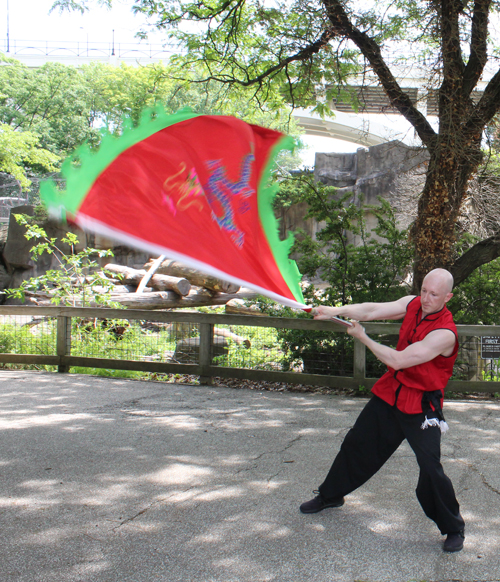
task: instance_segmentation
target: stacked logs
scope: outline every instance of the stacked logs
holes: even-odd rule
[[[111,300],[131,309],[139,309],[154,310],[160,309],[223,305],[233,302],[233,313],[245,312],[246,308],[241,305],[241,299],[258,296],[255,292],[205,274],[173,260],[165,260],[161,259],[151,260],[141,268],[134,268],[110,263],[105,266],[102,274],[113,286],[109,296]],[[37,293],[30,297],[31,301],[39,305],[50,305],[50,296]],[[80,299],[76,296],[68,298],[68,302],[77,307]]]

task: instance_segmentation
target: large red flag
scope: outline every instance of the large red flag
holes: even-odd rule
[[[304,308],[298,269],[288,256],[292,240],[279,241],[277,221],[272,210],[272,201],[277,189],[269,184],[270,168],[275,155],[280,149],[293,147],[291,140],[279,132],[246,123],[233,117],[198,115],[189,111],[168,116],[160,110],[145,117],[138,127],[126,129],[120,138],[105,136],[97,154],[82,149],[76,153],[81,163],[79,168],[69,159],[62,167],[67,184],[65,192],[59,192],[51,182],[42,185],[41,195],[51,214],[69,218],[83,228],[106,236],[127,245],[167,256],[222,279],[248,287],[292,307]]]

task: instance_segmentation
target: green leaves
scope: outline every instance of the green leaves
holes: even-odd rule
[[[258,123],[283,131],[297,133],[283,95],[277,92],[267,94],[267,104],[260,107],[254,99],[255,90],[239,86],[230,90],[227,85],[212,80],[204,81],[203,77],[206,73],[202,66],[195,64],[186,69],[183,57],[173,57],[170,65],[157,64],[144,67],[123,66],[117,67],[101,63],[86,65],[79,70],[75,67],[52,63],[38,69],[29,69],[17,61],[0,57],[6,65],[0,68],[0,121],[16,130],[28,131],[37,136],[41,147],[62,156],[68,155],[85,141],[92,148],[99,145],[103,128],[114,134],[120,134],[125,114],[136,126],[139,122],[143,110],[161,104],[168,113],[173,113],[188,106],[197,113],[234,115],[250,123]]]
[[[27,293],[43,293],[55,305],[62,304],[76,306],[99,305],[118,308],[123,307],[112,300],[110,295],[113,285],[100,269],[98,264],[92,257],[113,257],[112,251],[89,248],[76,252],[75,248],[79,241],[77,236],[69,231],[61,240],[62,244],[69,245],[70,252],[64,252],[58,245],[57,238],[49,238],[45,230],[40,226],[33,223],[33,218],[25,215],[15,215],[17,222],[26,228],[25,238],[36,242],[30,251],[34,261],[46,252],[55,256],[59,268],[47,270],[43,275],[23,281],[19,288],[5,289],[7,296],[24,300]]]
[[[324,101],[324,95],[319,94],[332,84],[340,82],[343,75],[357,71],[359,65],[351,58],[353,52],[344,47],[340,51],[330,48],[325,33],[325,15],[321,3],[300,1],[275,3],[269,5],[258,0],[216,0],[201,3],[177,1],[155,2],[148,0],[139,0],[134,9],[148,16],[155,27],[162,30],[169,39],[180,44],[185,50],[175,58],[180,78],[194,66],[203,70],[202,78],[226,85],[228,93],[240,87],[252,88],[259,103],[266,102],[268,107],[272,107],[272,100],[268,96],[278,94],[290,104],[305,107]]]
[[[58,156],[39,146],[39,137],[33,133],[28,131],[16,131],[11,127],[0,122],[0,171],[7,173],[15,177],[19,182],[23,190],[28,189],[31,183],[26,174],[26,167],[39,168],[45,171],[55,171],[59,160]]]
[[[91,88],[85,81],[85,77],[79,73],[77,68],[55,63],[48,63],[39,69],[30,69],[16,61],[2,58],[2,63],[8,63],[0,67],[0,94],[4,97],[0,102],[0,122],[8,125],[14,129],[31,132],[38,137],[40,146],[58,155],[66,155],[85,140],[95,144],[100,134],[93,124]]]
[[[309,278],[318,277],[329,284],[321,291],[310,288],[310,298],[313,303],[336,304],[356,303],[366,301],[385,301],[399,298],[409,292],[405,281],[411,268],[412,254],[407,231],[398,229],[393,211],[389,203],[380,199],[380,206],[368,206],[354,200],[353,192],[340,193],[336,189],[314,181],[306,176],[300,178],[285,180],[280,187],[281,196],[296,202],[306,202],[308,209],[307,218],[313,218],[319,226],[314,239],[305,233],[297,233],[294,250],[301,255],[297,261],[300,271]],[[378,218],[378,224],[372,232],[367,229],[364,217],[368,211]]]
[[[50,12],[57,10],[61,12],[68,11],[77,11],[83,14],[89,10],[89,0],[55,0],[50,10]],[[97,0],[97,4],[111,8],[112,0]]]
[[[20,181],[24,190],[29,187],[28,170],[36,174],[57,171],[60,158],[68,156],[85,142],[90,151],[100,145],[104,129],[116,135],[121,133],[125,114],[135,126],[139,123],[143,110],[161,105],[169,114],[188,107],[199,113],[233,115],[246,121],[270,127],[284,132],[298,134],[297,128],[290,116],[283,96],[276,93],[268,95],[268,104],[259,108],[253,99],[254,90],[237,87],[230,91],[223,84],[212,81],[203,82],[201,66],[191,67],[188,73],[178,71],[181,63],[169,66],[158,64],[145,67],[122,66],[118,67],[100,63],[85,65],[79,70],[75,67],[52,63],[38,69],[29,69],[17,61],[0,56],[4,66],[0,66],[0,170],[10,174]]]

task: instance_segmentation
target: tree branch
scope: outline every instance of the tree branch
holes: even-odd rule
[[[271,77],[275,74],[285,69],[291,63],[297,61],[303,61],[318,53],[323,48],[327,46],[333,35],[330,29],[324,31],[320,38],[295,54],[279,62],[275,65],[267,69],[256,77],[250,78],[246,81],[238,80],[231,76],[225,76],[227,77],[213,75],[199,82],[204,82],[210,80],[214,80],[223,83],[236,83],[242,86],[247,87],[262,83],[266,78]]]
[[[464,95],[469,95],[480,79],[488,58],[487,53],[487,41],[488,17],[491,4],[491,0],[476,0],[474,6],[471,31],[471,35],[470,56],[463,75],[463,91]]]
[[[464,133],[473,135],[482,130],[493,118],[500,110],[500,70],[498,70],[485,88],[483,95],[478,103],[474,108],[468,120],[464,126]]]
[[[441,23],[440,23],[443,66],[443,74],[444,82],[448,81],[454,85],[459,79],[463,78],[463,72],[465,67],[462,55],[460,40],[459,13],[464,9],[461,0],[443,0],[440,2],[436,2],[435,4]]]
[[[383,58],[378,44],[364,32],[362,32],[353,25],[339,0],[322,0],[328,15],[333,30],[337,35],[346,37],[354,42],[371,66],[385,90],[392,105],[410,122],[417,132],[424,145],[432,149],[437,136],[434,130],[425,117],[417,108],[407,93],[402,90]]]
[[[477,243],[456,260],[454,264],[449,268],[455,280],[455,285],[459,284],[463,281],[476,269],[480,266],[500,257],[500,231],[494,235]]]

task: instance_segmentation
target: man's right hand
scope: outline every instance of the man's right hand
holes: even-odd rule
[[[311,312],[315,320],[329,320],[334,316],[339,317],[340,315],[341,308],[334,307],[330,306],[321,305],[313,308]]]

